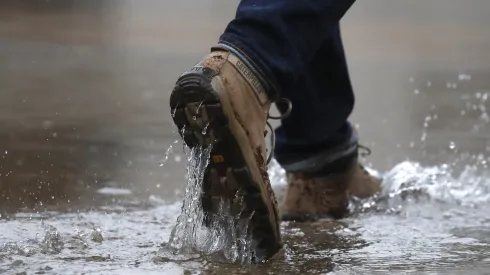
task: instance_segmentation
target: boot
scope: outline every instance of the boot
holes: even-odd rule
[[[358,162],[358,149],[357,140],[353,138],[348,146],[343,146],[315,157],[309,161],[314,163],[315,169],[303,163],[303,170],[288,171],[288,165],[286,165],[287,177],[288,184],[284,200],[284,204],[281,210],[282,214],[282,220],[287,221],[315,221],[321,218],[330,218],[339,219],[344,217],[349,214],[349,200],[352,196],[360,198],[368,198],[380,191],[381,184],[381,180],[369,174]],[[295,166],[291,164],[289,168]]]
[[[173,115],[173,119],[188,147],[212,147],[210,161],[204,173],[203,184],[202,207],[207,218],[217,213],[221,201],[237,201],[236,196],[244,199],[238,210],[232,205],[232,215],[247,223],[257,249],[254,253],[270,259],[282,246],[277,203],[271,187],[267,173],[265,131],[271,102],[266,83],[248,62],[223,49],[214,48],[203,60],[180,76],[170,96],[170,105]]]

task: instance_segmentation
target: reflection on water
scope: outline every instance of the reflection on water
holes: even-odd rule
[[[170,270],[178,274],[183,271],[202,274],[241,274],[245,273],[266,274],[299,274],[308,273],[319,274],[331,271],[341,274],[365,274],[365,272],[428,271],[454,270],[479,271],[489,267],[489,220],[485,210],[490,201],[487,195],[479,191],[490,189],[490,182],[486,173],[469,169],[457,176],[451,176],[446,166],[425,168],[414,162],[403,162],[384,174],[383,192],[373,204],[368,201],[355,201],[352,206],[358,208],[353,216],[341,221],[322,220],[312,224],[292,223],[282,223],[285,241],[285,249],[267,264],[244,266],[232,264],[218,255],[175,253],[166,246],[175,221],[180,212],[181,202],[167,203],[152,196],[148,200],[152,207],[146,210],[132,210],[119,206],[107,207],[102,211],[88,211],[64,214],[53,212],[15,214],[10,221],[0,222],[0,268],[4,270],[33,272],[47,269],[57,275],[80,269],[91,274],[102,274],[106,272],[138,272]],[[275,164],[270,167],[270,173],[283,173]],[[276,191],[284,185],[279,182],[274,182]]]
[[[132,204],[136,204],[141,208],[141,198],[147,199],[149,194],[174,194],[174,189],[160,190],[160,182],[164,180],[164,175],[159,174],[155,175],[157,170],[157,155],[152,155],[139,146],[132,148],[113,140],[98,140],[82,139],[83,135],[89,129],[48,126],[44,129],[17,131],[0,137],[2,152],[0,159],[0,214],[6,217],[11,213],[18,211],[44,211],[48,210],[65,211],[92,209],[107,205],[121,204],[128,207]],[[133,180],[143,176],[148,180],[134,187]],[[170,167],[179,163],[174,161],[169,163]],[[159,148],[155,148],[152,152],[158,152]],[[120,196],[128,193],[132,196]]]

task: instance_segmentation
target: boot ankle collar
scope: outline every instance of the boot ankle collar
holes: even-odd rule
[[[215,46],[211,48],[211,51],[224,50],[230,52],[231,60],[229,60],[237,69],[249,83],[260,98],[261,94],[265,94],[269,102],[275,102],[279,97],[278,89],[269,81],[267,81],[260,69],[243,53],[238,49],[228,43],[220,42]]]
[[[358,157],[358,148],[359,148],[357,135],[353,133],[348,141],[335,147],[321,152],[305,159],[290,160],[285,163],[281,163],[282,167],[288,172],[300,172],[311,175],[341,172],[341,170],[345,170],[357,163]]]

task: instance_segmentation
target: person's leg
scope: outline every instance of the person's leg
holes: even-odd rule
[[[282,124],[276,131],[277,140],[275,154],[277,160],[287,172],[288,184],[282,209],[282,220],[314,220],[327,216],[341,218],[348,214],[348,205],[349,197],[353,195],[364,198],[372,195],[379,190],[380,181],[367,173],[358,163],[358,137],[356,132],[348,122],[348,118],[354,108],[354,95],[350,79],[341,36],[339,23],[331,31],[329,37],[318,51],[311,62],[301,85],[298,89],[290,94],[282,94],[291,100],[294,110],[289,117],[282,120]]]
[[[310,64],[327,41],[332,40],[340,20],[355,1],[354,0],[243,0],[239,4],[235,18],[228,25],[221,37],[219,45],[246,59],[270,87],[269,93],[274,101],[278,95],[282,97],[301,94],[306,87],[307,83],[312,83],[310,72]],[[324,65],[331,67],[328,63]]]
[[[242,210],[230,213],[248,224],[246,228],[256,244],[255,256],[271,257],[281,246],[278,208],[268,179],[264,131],[271,103],[281,96],[294,96],[300,105],[295,116],[305,117],[303,113],[312,100],[298,101],[305,87],[311,87],[323,74],[336,73],[334,66],[328,71],[312,73],[311,65],[315,63],[318,53],[333,36],[340,20],[355,0],[241,0],[235,19],[229,23],[217,46],[198,64],[180,76],[169,99],[174,121],[186,144],[192,148],[205,147],[211,149],[210,160],[203,177],[201,205],[206,216],[205,224],[212,224],[223,199],[235,204],[243,200]],[[332,131],[323,129],[326,135]],[[337,102],[329,105],[339,107]],[[347,107],[346,114],[353,107]],[[317,123],[330,123],[317,120]]]
[[[358,164],[358,136],[347,120],[354,106],[354,96],[350,81],[339,28],[339,21],[354,1],[319,0],[297,1],[274,1],[242,1],[238,10],[236,19],[231,22],[222,36],[220,46],[232,51],[249,61],[277,93],[269,94],[273,99],[279,96],[289,99],[293,106],[290,116],[282,120],[282,125],[276,132],[275,158],[288,173],[288,188],[281,217],[286,220],[315,219],[324,216],[342,217],[347,214],[348,194],[366,198],[379,190],[379,180],[372,177]],[[285,106],[278,104],[279,109],[285,114]],[[282,10],[281,14],[274,13],[278,8]]]
[[[339,21],[354,1],[322,0],[291,1],[287,0],[265,1],[243,0],[239,5],[235,19],[230,22],[220,40],[219,47],[230,50],[248,61],[269,86],[269,94],[273,101],[278,97],[287,98],[292,102],[293,110],[289,116],[282,120],[282,126],[276,130],[276,144],[274,152],[276,160],[287,170],[297,170],[313,164],[308,158],[320,151],[326,151],[351,139],[352,129],[347,120],[354,106],[354,98],[340,33]],[[280,110],[284,113],[287,107],[277,103]],[[280,15],[275,11],[281,10]]]
[[[314,56],[308,67],[301,76],[301,80],[294,86],[294,90],[286,90],[280,95],[291,100],[293,108],[291,115],[282,120],[281,126],[276,129],[276,139],[275,156],[278,162],[287,170],[290,166],[294,167],[301,165],[297,163],[344,143],[351,138],[352,130],[347,120],[353,109],[354,103],[354,95],[351,84],[338,23],[329,32],[328,38]]]

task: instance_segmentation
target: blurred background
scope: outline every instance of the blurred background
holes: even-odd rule
[[[208,52],[234,14],[238,1],[208,0],[54,0],[44,1],[22,0],[1,0],[0,9],[0,214],[8,215],[14,211],[49,209],[61,211],[92,209],[116,202],[113,192],[131,195],[116,200],[119,206],[142,208],[151,194],[171,202],[177,200],[185,182],[185,159],[169,116],[168,97],[176,78]],[[488,33],[490,6],[487,0],[414,0],[408,1],[373,0],[356,2],[341,23],[352,80],[357,96],[356,108],[351,120],[359,129],[363,144],[370,146],[374,153],[366,160],[373,168],[382,172],[407,159],[426,165],[451,163],[463,156],[480,162],[485,168],[490,148],[488,106],[487,99],[490,88],[490,37]]]
[[[158,166],[168,147],[176,139],[174,128],[169,119],[168,94],[180,73],[197,62],[217,40],[229,20],[233,18],[238,1],[152,0],[53,0],[47,1],[5,0],[0,2],[0,128],[1,150],[0,205],[32,206],[39,200],[50,202],[50,196],[64,199],[75,185],[78,192],[108,182],[128,186],[136,192],[156,192],[155,185],[162,183],[160,192],[171,194],[182,185],[182,163],[176,163],[173,158],[162,167]],[[359,126],[362,141],[375,151],[369,159],[376,169],[384,170],[407,158],[426,161],[441,161],[440,153],[451,152],[449,145],[453,142],[459,151],[481,152],[487,147],[486,126],[474,127],[486,112],[485,104],[473,95],[490,87],[488,78],[490,39],[486,29],[490,22],[490,6],[483,0],[458,1],[436,0],[404,1],[377,0],[356,2],[342,22],[344,40],[357,99],[352,121]],[[75,200],[83,194],[72,194]],[[465,96],[475,101],[469,103]]]

